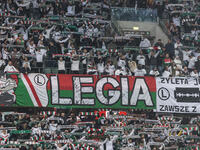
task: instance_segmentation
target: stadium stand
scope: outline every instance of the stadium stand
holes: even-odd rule
[[[152,5],[151,8],[140,8],[136,11],[131,8],[117,8],[112,6],[124,5],[129,7],[130,1],[111,4],[105,1],[100,3],[94,1],[94,3],[89,3],[85,1],[81,2],[76,1],[72,2],[62,2],[45,1],[30,3],[29,1],[25,2],[15,1],[10,1],[6,2],[2,2],[2,7],[1,20],[2,24],[1,29],[1,64],[2,72],[10,72],[15,71],[25,73],[63,73],[84,74],[133,75],[145,68],[144,75],[162,76],[167,62],[169,72],[167,76],[184,76],[183,68],[186,67],[190,76],[199,76],[194,70],[199,69],[198,65],[199,47],[199,37],[198,22],[199,18],[198,9],[195,2],[191,1],[175,4],[168,2],[169,4],[157,2]],[[149,32],[129,33],[129,36],[119,35],[112,25],[115,20],[150,21],[157,21],[157,8],[159,10],[160,20],[163,21],[162,16],[168,16],[166,24],[171,42],[164,44],[162,40],[154,41],[151,37]],[[134,68],[129,67],[130,62],[135,65]],[[167,57],[167,52],[169,55],[170,60]],[[160,74],[155,74],[158,70]],[[143,6],[147,4],[139,4]],[[137,4],[130,4],[135,6]]]
[[[5,0],[0,0],[0,77],[0,149],[41,150],[51,149],[64,150],[183,150],[195,150],[199,149],[200,124],[199,91],[200,61],[200,0]],[[92,95],[98,101],[93,103]],[[169,87],[174,90],[172,95]],[[87,84],[93,84],[91,89]],[[110,84],[107,88],[104,84]],[[113,105],[113,109],[109,108]]]
[[[137,112],[129,111],[104,110],[103,109],[88,112],[87,111],[79,112],[70,111],[60,112],[56,110],[48,111],[34,111],[30,110],[26,113],[16,112],[9,112],[1,113],[1,143],[0,147],[9,148],[32,149],[83,149],[120,150],[124,149],[128,150],[135,149],[139,150],[150,149],[156,150],[163,149],[197,149],[199,140],[199,118],[194,116],[190,118],[182,116],[162,115],[152,115],[152,113],[146,114],[138,114]]]

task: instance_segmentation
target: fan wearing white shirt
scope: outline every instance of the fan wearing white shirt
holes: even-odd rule
[[[193,52],[191,50],[188,49],[180,51],[183,53],[183,60],[186,65],[188,64],[189,60],[189,55]]]
[[[82,1],[82,5],[83,7],[86,6],[87,2],[88,4],[88,0],[82,0],[81,3]]]
[[[115,72],[115,75],[125,75],[126,74],[123,69],[119,66],[118,67]]]
[[[177,40],[175,44],[174,45],[175,50],[176,49],[182,47],[184,45],[179,41],[181,40]]]
[[[162,77],[163,77],[167,78],[171,76],[171,73],[168,67],[169,66],[166,66],[164,71],[162,75]]]
[[[40,47],[41,52],[45,55],[46,55],[47,51],[45,48],[45,47],[42,40],[39,40],[37,46]]]
[[[63,150],[68,149],[68,143],[67,143],[63,145],[60,143],[56,144],[58,143],[55,143],[56,149],[57,150]],[[70,144],[74,147],[72,148],[75,149],[73,144]]]
[[[72,2],[69,2],[69,4],[67,8],[67,14],[71,15],[75,15],[75,5],[72,4]]]
[[[192,53],[189,57],[188,69],[190,73],[194,68],[195,66],[195,63],[197,60],[193,55]]]
[[[8,60],[10,57],[8,50],[6,47],[3,47],[2,50],[2,56],[4,60]]]
[[[114,75],[115,70],[115,66],[113,65],[111,61],[108,61],[105,67],[105,73],[109,75]]]
[[[130,137],[128,140],[128,147],[134,147],[135,146],[135,142],[133,142],[133,141]]]
[[[63,57],[60,57],[58,61],[58,73],[61,74],[65,74],[65,60],[64,62]]]
[[[3,70],[4,66],[6,65],[5,60],[2,59],[2,57],[0,57],[0,70]]]
[[[200,30],[198,30],[195,28],[194,27],[191,31],[191,33],[195,38],[195,40],[198,40],[198,35],[200,31]]]
[[[185,65],[184,68],[182,70],[181,75],[184,76],[189,76],[189,72],[187,67]]]
[[[105,63],[101,61],[97,63],[97,68],[98,74],[104,74],[104,68],[105,70],[104,64]]]
[[[159,72],[156,67],[152,70],[151,70],[149,74],[151,75],[149,76],[159,76],[160,73]]]
[[[116,140],[118,137],[118,135],[114,135],[111,140],[110,136],[109,138],[106,138],[106,140],[100,144],[100,150],[114,150],[114,148],[113,143],[117,141]]]
[[[78,56],[73,56],[75,57],[71,58],[71,72],[74,74],[79,74],[79,67],[80,61]]]
[[[181,60],[179,56],[176,56],[174,60],[174,62],[177,67],[182,70],[182,65],[183,65]]]
[[[51,28],[46,27],[46,29],[43,34],[46,39],[49,39],[50,38],[50,34],[51,32],[55,27],[56,26],[52,26]]]
[[[86,74],[87,72],[87,64],[88,62],[87,57],[89,57],[89,52],[88,54],[87,49],[84,49],[83,52],[81,60],[83,65],[83,74]]]
[[[106,50],[106,45],[103,39],[102,41],[102,49]]]
[[[58,124],[57,124],[53,119],[49,125],[49,130],[52,131],[56,131],[57,129]]]
[[[91,36],[93,35],[94,31],[94,27],[91,23],[87,28],[86,35],[90,37]]]
[[[151,47],[151,45],[150,41],[146,38],[144,38],[140,43],[139,47],[142,48],[147,48]]]
[[[55,39],[55,42],[58,43],[65,43],[70,39],[71,35],[67,35],[69,36],[64,39],[62,38],[64,37],[59,37]]]
[[[85,32],[85,28],[86,30],[84,23],[82,26],[78,28],[78,32],[82,33],[83,35]]]
[[[197,59],[199,55],[200,57],[200,49],[195,50],[197,51],[193,51],[194,56],[195,56]]]
[[[194,71],[191,72],[190,75],[192,77],[198,78],[199,76],[199,74],[197,70],[195,68]]]
[[[36,47],[34,43],[35,42],[31,40],[28,45],[29,49],[29,51],[31,54],[35,54]]]
[[[24,0],[20,1],[20,3],[17,1],[15,1],[16,5],[19,7],[27,7],[25,8],[29,9],[30,1],[22,1]]]
[[[172,18],[173,22],[174,23],[176,27],[180,27],[180,16],[179,18],[177,14],[176,16]]]
[[[60,30],[57,28],[55,29],[57,30],[53,32],[53,36],[52,36],[55,41],[57,41],[62,38]]]
[[[36,52],[36,58],[37,66],[38,70],[37,68],[38,73],[42,73],[43,69],[43,59],[45,55],[42,51],[41,53],[41,51],[39,48]]]
[[[4,73],[11,72],[20,72],[13,66],[11,61],[9,61],[8,64],[4,69]]]
[[[31,24],[26,30],[23,30],[21,34],[23,34],[23,38],[26,42],[29,38],[28,34],[32,26]]]
[[[136,58],[137,61],[139,65],[145,66],[145,60],[146,60],[145,56],[144,56],[142,51],[140,51],[140,53]]]
[[[23,68],[26,64],[31,71],[30,62],[27,57],[25,57],[23,62],[22,65]]]
[[[174,43],[175,52],[175,56],[178,56],[179,54],[179,49],[184,45],[179,41],[181,40],[177,40],[175,44]]]
[[[133,71],[135,72],[133,72],[135,76],[145,76],[146,74],[146,70],[144,68],[143,70],[141,65],[137,65],[139,66]]]
[[[124,71],[126,67],[126,63],[125,56],[121,56],[118,61],[118,66],[120,66]]]
[[[177,66],[175,66],[174,69],[174,75],[176,76],[180,76],[181,74],[181,72],[182,68],[180,68]]]
[[[32,127],[32,135],[39,134],[39,132],[41,129],[41,127],[38,127],[38,125],[36,123],[34,127]]]

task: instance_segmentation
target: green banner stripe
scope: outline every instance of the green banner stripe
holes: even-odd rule
[[[18,87],[15,92],[16,96],[16,106],[21,106],[30,107],[34,107],[34,104],[33,104],[31,99],[26,88],[21,79],[19,79]]]

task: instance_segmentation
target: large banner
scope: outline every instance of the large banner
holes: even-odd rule
[[[181,113],[200,113],[200,83],[198,78],[194,78],[190,77],[192,78],[156,78],[157,96],[156,95],[157,105],[157,112],[162,112]]]
[[[114,108],[118,109],[120,108],[143,109],[156,109],[156,83],[155,78],[151,77],[113,76],[103,76],[81,75],[68,75],[40,74],[21,74],[19,75],[12,75],[8,78],[2,77],[0,80],[0,106],[10,106],[33,107],[46,107],[69,108]]]

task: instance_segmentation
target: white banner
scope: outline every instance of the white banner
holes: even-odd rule
[[[197,78],[191,78],[193,77],[187,78],[181,78],[183,77],[177,78],[165,78],[159,77],[157,78],[156,79],[156,93],[157,108],[157,112],[162,112],[181,113],[200,113],[200,80]]]

